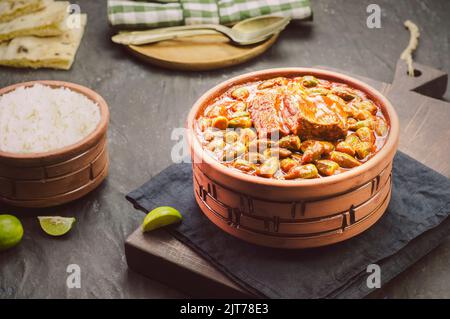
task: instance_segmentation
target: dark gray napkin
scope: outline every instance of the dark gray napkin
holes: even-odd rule
[[[399,151],[394,158],[392,199],[385,214],[372,228],[360,235],[344,242],[321,248],[302,250],[285,250],[260,247],[237,239],[220,230],[202,214],[195,201],[193,194],[191,164],[174,164],[131,193],[126,196],[138,209],[149,211],[158,206],[167,205],[177,208],[184,216],[184,223],[172,228],[173,234],[179,239],[189,245],[244,288],[260,296],[272,298],[288,298],[363,297],[371,291],[366,284],[367,275],[366,270],[369,264],[378,264],[381,268],[382,285],[398,274],[438,245],[443,239],[449,228],[444,222],[445,229],[430,230],[441,224],[450,213],[450,180]]]

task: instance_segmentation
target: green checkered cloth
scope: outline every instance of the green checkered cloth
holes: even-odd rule
[[[274,15],[287,16],[298,20],[311,18],[312,13],[309,0],[198,0],[162,0],[157,2],[121,0],[108,0],[108,17],[111,25],[121,28],[155,28],[181,25],[204,24],[222,24],[229,25],[248,18],[270,14]]]

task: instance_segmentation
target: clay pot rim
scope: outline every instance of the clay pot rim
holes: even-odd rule
[[[220,173],[227,176],[244,182],[256,184],[264,186],[289,187],[329,186],[337,184],[345,180],[351,179],[372,170],[383,161],[391,160],[397,147],[399,138],[399,120],[396,112],[394,108],[387,98],[379,91],[367,84],[350,76],[333,71],[315,68],[293,67],[286,68],[275,68],[262,70],[248,73],[237,76],[223,82],[215,86],[202,95],[195,103],[189,112],[187,120],[188,136],[188,142],[191,152],[191,157],[209,165]],[[290,180],[284,180],[270,179],[246,174],[226,167],[204,151],[195,133],[194,124],[198,111],[205,105],[234,85],[256,80],[260,80],[278,76],[284,76],[288,77],[305,75],[310,74],[320,78],[347,84],[364,92],[378,104],[382,109],[382,111],[389,124],[389,131],[384,145],[372,158],[360,166],[339,174],[318,179]]]
[[[18,153],[8,152],[0,150],[0,158],[11,160],[44,159],[57,158],[68,153],[76,153],[85,149],[87,146],[92,145],[106,133],[110,115],[108,105],[101,95],[90,89],[81,85],[70,82],[53,80],[37,80],[25,82],[17,83],[0,89],[0,96],[10,92],[20,87],[29,87],[36,84],[40,84],[54,88],[60,87],[64,87],[76,92],[84,95],[99,106],[101,116],[100,121],[94,131],[81,140],[73,144],[53,150],[45,152],[23,153]]]

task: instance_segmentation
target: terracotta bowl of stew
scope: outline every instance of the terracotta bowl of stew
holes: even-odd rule
[[[40,84],[54,88],[64,87],[85,96],[97,105],[100,110],[100,120],[95,129],[83,139],[73,144],[57,149],[45,152],[36,153],[16,153],[0,151],[0,202],[19,207],[48,207],[63,204],[79,198],[87,194],[97,187],[104,180],[108,173],[109,161],[106,135],[109,121],[109,110],[106,102],[100,95],[88,88],[73,83],[60,81],[30,81],[32,82],[19,83],[0,89],[0,95],[10,92],[19,87],[30,87],[36,84]]]
[[[363,82],[339,73],[313,68],[283,68],[263,70],[238,76],[216,86],[204,94],[193,106],[187,119],[188,141],[192,156],[194,196],[204,215],[224,231],[238,238],[258,245],[291,249],[317,247],[339,242],[357,235],[371,227],[385,212],[391,197],[391,175],[393,158],[396,152],[399,136],[399,121],[393,106],[381,93]],[[236,121],[234,116],[236,109],[252,120],[251,128],[257,133],[253,144],[260,145],[260,133],[265,130],[265,138],[277,135],[267,156],[244,169],[241,164],[250,159],[252,139],[245,140],[247,150],[236,152],[231,159],[224,156],[228,141],[220,142],[222,148],[211,148],[208,132],[222,131],[226,127],[240,125],[238,135],[233,133],[228,136],[242,138],[243,129],[248,127],[247,119]],[[299,144],[294,143],[289,152],[284,151],[284,159],[280,154],[280,139],[287,136]],[[267,164],[267,157],[272,156],[270,152],[278,154],[278,160],[272,160],[279,166]],[[371,136],[368,141],[365,135],[368,129],[358,130],[362,127],[370,127]],[[301,96],[300,103],[298,98],[293,100],[298,109],[291,110],[293,96]],[[339,157],[345,152],[352,155],[353,160]],[[246,108],[234,105],[236,101],[245,101]],[[331,149],[324,148],[324,141],[334,145]],[[360,150],[372,143],[369,153]],[[366,110],[366,105],[373,106],[369,113],[359,111]],[[308,113],[312,106],[315,112],[311,118]],[[355,144],[350,144],[355,135],[359,138]],[[317,146],[320,151],[315,153],[311,145]],[[345,148],[347,144],[354,145],[353,150]],[[216,116],[228,116],[227,121]],[[280,82],[270,88],[271,82]],[[338,115],[344,109],[344,118]]]

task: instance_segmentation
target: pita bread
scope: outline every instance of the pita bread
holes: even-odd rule
[[[67,8],[70,3],[65,1],[58,1],[56,2],[51,2],[42,10],[29,14],[21,16],[11,21],[3,23],[0,23],[0,42],[7,41],[16,37],[32,35],[39,36],[50,36],[61,35],[65,30],[65,25],[64,21],[68,14],[67,12]]]
[[[50,37],[42,37],[28,36],[15,38],[8,43],[0,44],[0,65],[24,68],[24,67],[37,68],[51,68],[69,70],[73,62],[84,32],[87,18],[87,14],[81,14],[81,27],[69,29],[60,36]]]
[[[20,16],[24,15],[41,10],[45,7],[44,0],[0,0],[0,23],[7,22],[12,20]]]

